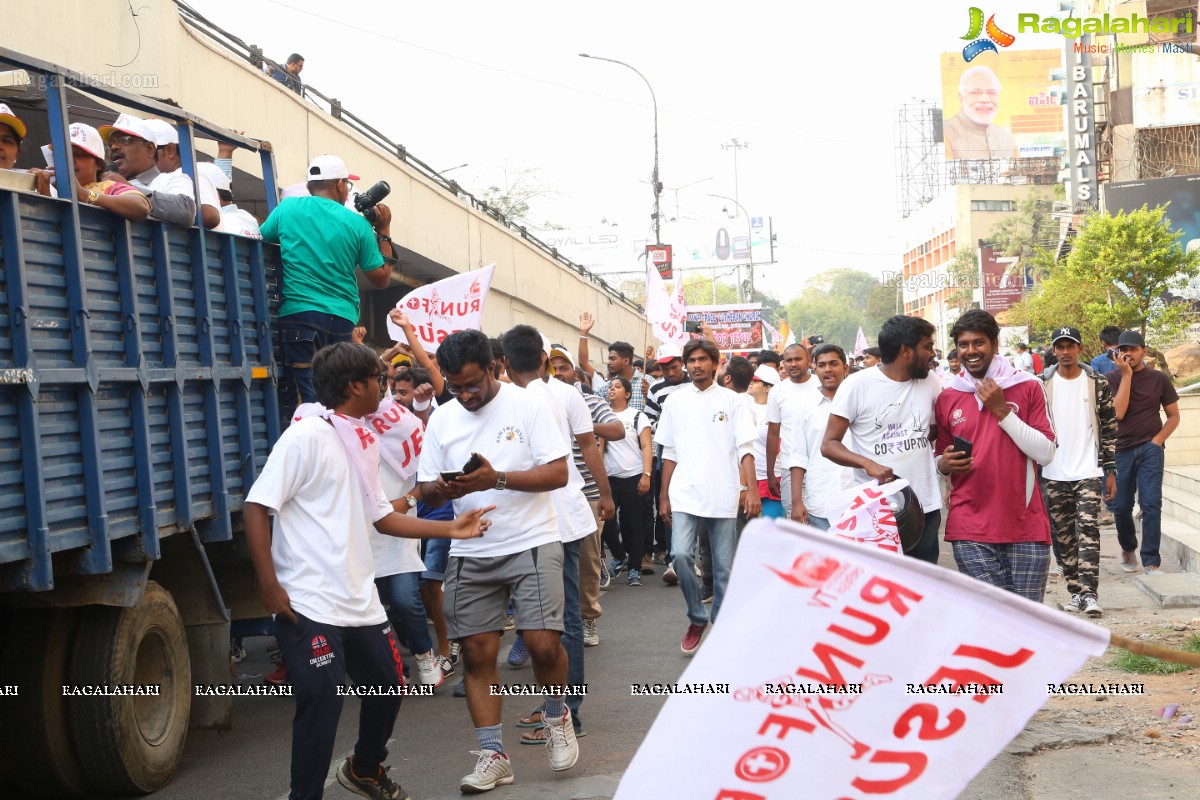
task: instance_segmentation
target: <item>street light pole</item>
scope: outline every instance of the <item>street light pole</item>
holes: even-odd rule
[[[709,194],[708,196],[732,202],[736,205],[739,210],[746,218],[748,235],[747,240],[749,259],[748,271],[747,302],[753,302],[754,288],[754,273],[752,227],[751,219],[748,213],[742,205],[736,199],[714,194]],[[739,285],[739,297],[741,288]]]
[[[584,53],[579,53],[580,57],[596,60],[605,61],[623,66],[633,71],[643,80],[650,92],[652,100],[654,120],[654,165],[652,175],[652,188],[654,195],[654,216],[655,244],[661,244],[661,224],[660,201],[662,186],[659,174],[658,118],[656,97],[652,87],[649,82],[641,72],[632,66],[624,62],[604,57],[594,56]]]

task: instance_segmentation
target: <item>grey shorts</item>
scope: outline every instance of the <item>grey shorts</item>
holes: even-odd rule
[[[506,607],[511,596],[518,630],[564,630],[563,548],[561,542],[551,542],[532,549],[497,557],[450,557],[445,574],[443,606],[449,637],[455,639],[492,631],[503,632]]]

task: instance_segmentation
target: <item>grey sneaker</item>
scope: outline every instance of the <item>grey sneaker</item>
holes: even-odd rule
[[[569,709],[565,709],[562,717],[557,720],[547,719],[543,716],[546,722],[547,748],[551,769],[557,771],[565,770],[574,766],[578,758],[579,750],[575,732]]]
[[[583,619],[583,640],[585,647],[593,647],[600,645],[600,639],[598,632],[597,620],[593,619]]]
[[[1088,595],[1083,598],[1083,611],[1087,616],[1094,617],[1101,617],[1104,612],[1093,595]]]
[[[1072,594],[1069,603],[1063,605],[1061,610],[1077,613],[1081,612],[1084,607],[1083,598],[1078,594]]]
[[[476,765],[472,773],[464,777],[460,782],[460,791],[464,793],[480,793],[492,790],[499,785],[513,784],[515,778],[509,759],[506,754],[490,750],[470,751],[479,757]]]
[[[606,560],[602,557],[600,560],[600,573],[599,586],[602,591],[608,589],[612,580],[612,574]]]
[[[411,796],[387,776],[388,767],[380,767],[375,775],[366,777],[356,774],[353,768],[353,756],[346,759],[338,770],[336,776],[339,783],[349,791],[372,800],[411,800]]]
[[[1133,551],[1124,551],[1123,549],[1121,567],[1125,572],[1130,573],[1136,572],[1138,568],[1138,562],[1136,553]]]

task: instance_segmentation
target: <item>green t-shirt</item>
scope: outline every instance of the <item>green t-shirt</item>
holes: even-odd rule
[[[280,317],[307,311],[317,311],[338,316],[356,323],[359,319],[359,298],[355,270],[360,267],[365,273],[382,267],[385,262],[379,250],[374,230],[362,216],[327,197],[308,196],[284,199],[260,226],[264,241],[280,244],[283,269],[283,290]]]

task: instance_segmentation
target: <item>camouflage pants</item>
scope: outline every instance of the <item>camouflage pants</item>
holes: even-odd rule
[[[1055,538],[1069,592],[1073,594],[1097,596],[1099,556],[1099,517],[1101,509],[1102,478],[1077,481],[1045,481],[1045,494],[1053,534]]]

